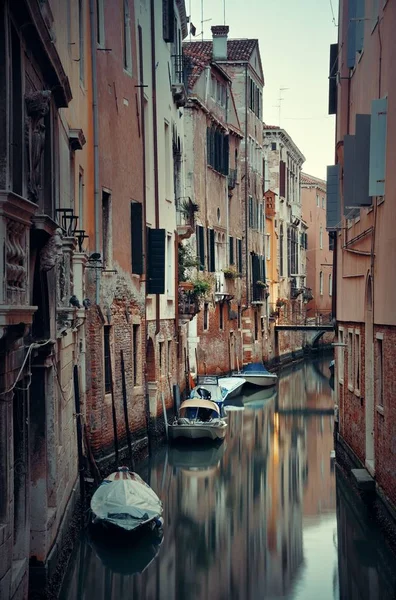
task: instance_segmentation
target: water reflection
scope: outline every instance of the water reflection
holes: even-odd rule
[[[361,548],[373,533],[352,509],[353,501],[347,499],[348,490],[338,484],[336,497],[334,463],[330,457],[333,446],[333,393],[328,380],[328,360],[306,364],[285,372],[279,380],[278,393],[265,399],[245,399],[244,410],[230,412],[228,416],[229,430],[225,442],[219,446],[164,448],[149,465],[141,465],[140,473],[164,501],[164,536],[158,557],[139,575],[114,568],[83,539],[76,550],[61,597],[65,600],[92,598],[96,599],[204,600],[280,598],[295,599],[344,599],[392,598],[387,593],[392,584],[392,561],[378,537],[376,546],[388,560],[372,559],[360,562]],[[338,555],[341,563],[339,585]],[[338,514],[338,548],[336,510]],[[372,595],[364,595],[369,588]]]

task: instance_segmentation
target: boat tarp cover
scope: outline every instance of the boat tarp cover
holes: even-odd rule
[[[121,479],[105,479],[94,494],[91,500],[91,507],[92,511],[97,518],[104,520],[130,531],[151,520],[158,517],[162,514],[162,504],[160,500],[153,490],[137,475],[133,474],[133,478]]]
[[[195,408],[199,409],[202,408],[214,411],[218,414],[220,414],[219,408],[216,403],[208,400],[203,400],[196,398],[197,399],[192,399],[184,401],[179,409],[181,410],[189,408]]]
[[[244,373],[254,373],[267,374],[271,374],[264,366],[261,362],[257,362],[259,363],[251,363],[243,367],[242,375]]]

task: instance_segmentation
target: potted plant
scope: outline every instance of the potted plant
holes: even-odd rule
[[[189,276],[189,270],[193,268],[198,268],[200,265],[199,259],[195,256],[194,256],[190,245],[180,243],[178,247],[178,263],[179,279],[179,283],[191,283]]]
[[[266,283],[267,282],[265,282],[261,280],[257,280],[256,282],[256,286],[260,288],[266,288],[268,287]]]
[[[287,302],[288,301],[284,298],[278,298],[276,302],[276,306],[279,308],[283,307]]]
[[[228,279],[235,279],[238,275],[235,267],[231,266],[223,269],[224,277]]]

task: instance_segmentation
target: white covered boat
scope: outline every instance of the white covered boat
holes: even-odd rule
[[[173,423],[169,425],[169,432],[170,438],[174,440],[178,438],[201,439],[222,440],[226,436],[227,424],[220,416],[220,410],[217,404],[210,400],[196,398],[184,401],[181,405],[180,409],[179,416]]]
[[[247,380],[241,377],[235,376],[233,377],[222,377],[218,379],[218,385],[226,391],[224,398],[224,402],[229,399],[234,398],[238,396],[242,393],[242,389]]]
[[[218,405],[220,412],[220,416],[224,416],[223,405],[228,399],[239,395],[246,380],[239,377],[219,377],[215,375],[207,375],[203,376],[198,376],[196,387],[191,390],[190,399],[196,399],[196,398],[208,400],[214,402]]]
[[[162,502],[155,493],[136,473],[132,472],[126,467],[120,467],[117,471],[108,476],[101,484],[92,497],[91,502],[91,508],[93,515],[93,523],[101,523],[109,524],[127,531],[133,531],[144,525],[150,524],[154,527],[162,525],[161,517],[162,511]]]
[[[270,387],[276,385],[278,377],[275,373],[272,373],[267,370],[262,363],[252,363],[245,366],[241,371],[234,374],[233,373],[233,377],[240,378],[244,378],[247,385],[251,385],[261,387]]]

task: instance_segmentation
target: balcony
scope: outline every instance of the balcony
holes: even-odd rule
[[[194,231],[195,227],[195,216],[199,209],[199,206],[191,201],[192,198],[186,197],[176,199],[176,206],[177,228],[179,239],[185,239],[190,237]]]
[[[267,286],[263,286],[263,285],[257,282],[252,284],[251,289],[251,298],[252,304],[263,304],[268,296],[269,294]]]
[[[236,185],[237,181],[237,169],[229,169],[228,178],[228,188],[230,189],[234,189]]]
[[[185,289],[184,287],[179,286],[178,295],[178,310],[179,318],[181,321],[186,323],[192,320],[195,316],[200,310],[199,298],[196,293],[192,290]]]
[[[0,264],[1,285],[0,290],[0,329],[12,325],[23,323],[28,325],[32,323],[33,314],[37,308],[29,305],[30,299],[30,255],[29,246],[31,222],[34,215],[38,209],[37,205],[11,192],[0,192],[0,224],[4,245],[4,256]]]
[[[224,302],[229,301],[234,298],[235,292],[235,282],[234,278],[230,278],[226,277],[224,272],[223,271],[215,273],[215,298],[216,302]]]
[[[172,82],[171,86],[173,98],[175,103],[178,108],[185,106],[187,99],[189,70],[189,62],[183,54],[179,54],[175,55],[172,55]]]

